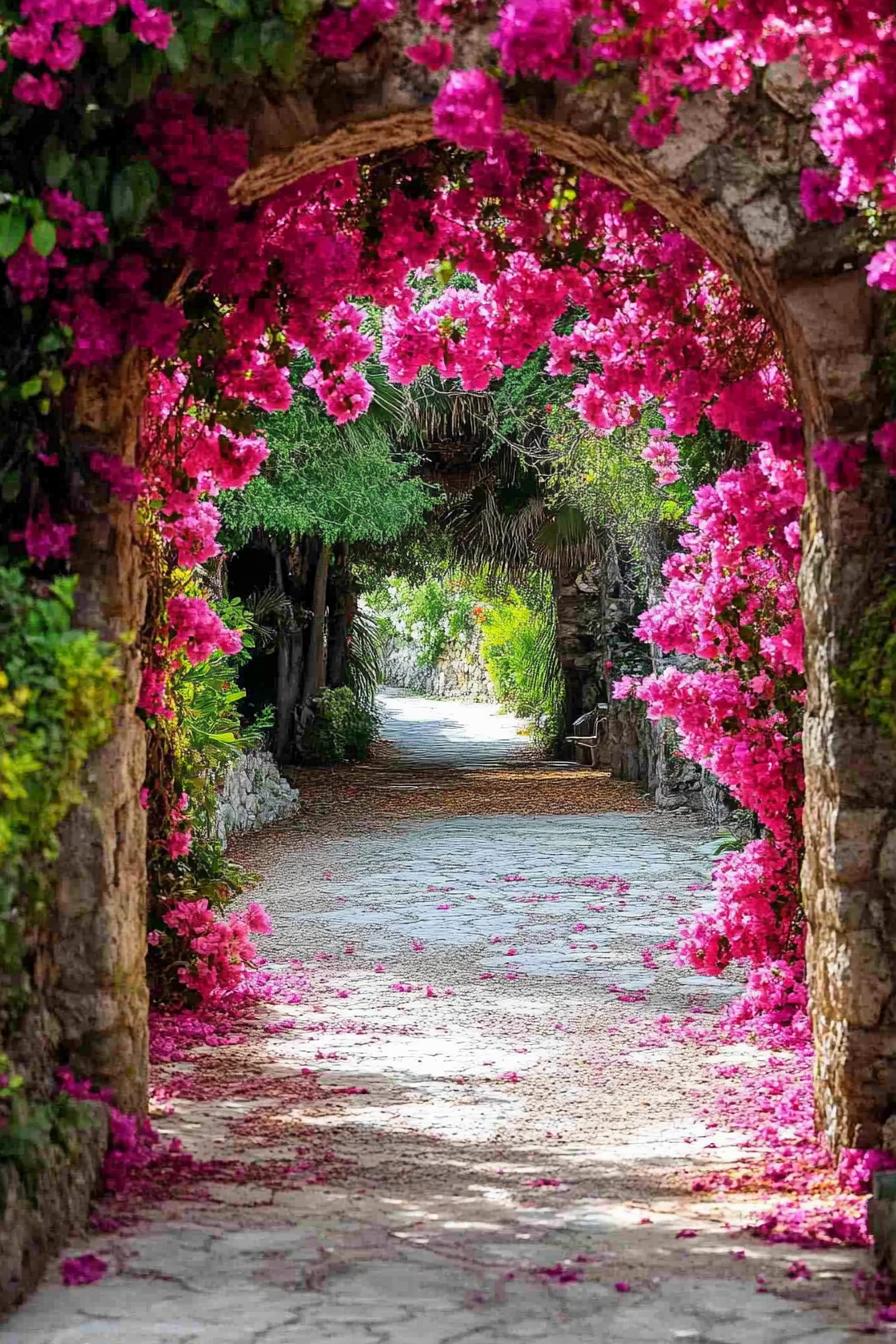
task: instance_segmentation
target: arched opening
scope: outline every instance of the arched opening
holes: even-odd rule
[[[525,131],[535,145],[588,172],[598,172],[655,207],[728,271],[778,334],[804,418],[814,431],[856,426],[856,419],[870,410],[864,396],[870,358],[871,316],[867,298],[852,304],[862,285],[858,273],[842,270],[842,254],[824,255],[825,266],[837,273],[809,275],[805,256],[797,255],[791,232],[783,231],[784,259],[771,244],[762,254],[734,224],[718,198],[679,187],[677,177],[648,164],[643,154],[621,149],[603,138],[562,125],[510,115],[509,124]],[[431,112],[425,107],[415,111],[403,109],[388,117],[366,120],[264,156],[232,185],[233,198],[241,203],[262,200],[289,182],[340,164],[352,153],[414,147],[431,136]],[[866,582],[871,559],[865,549],[866,567],[838,565],[830,549],[830,539],[884,534],[880,495],[875,495],[873,515],[859,497],[833,499],[810,472],[809,559],[815,578],[809,592],[808,625],[833,622],[833,608],[855,612],[855,597]],[[834,735],[826,730],[824,747],[812,724],[813,711],[830,716],[832,666],[810,658],[810,715],[806,736],[809,758],[809,816],[818,818],[809,828],[806,895],[810,924],[818,923],[816,938],[827,938],[824,919],[812,920],[812,908],[819,895],[819,847],[824,847],[828,863],[832,816],[842,809],[837,797],[813,794],[815,780],[830,785],[832,770],[820,760]],[[818,1004],[831,1003],[831,1029],[822,1053],[820,1096],[827,1095],[826,1078],[842,1078],[850,1071],[851,1046],[826,972],[819,969]],[[863,1133],[857,1111],[845,1112],[833,1099],[822,1107],[828,1134],[842,1143]],[[819,572],[827,585],[848,585],[848,591],[824,597],[824,615],[813,614]],[[779,199],[764,202],[772,220],[777,218]],[[853,519],[849,528],[833,516],[843,511]],[[818,639],[819,650],[831,648],[827,637]],[[796,177],[786,179],[792,192]],[[873,1109],[882,1108],[879,1093]],[[817,769],[812,752],[819,752]]]
[[[896,1062],[890,1020],[890,910],[885,892],[887,842],[894,769],[892,746],[835,695],[835,684],[880,565],[880,550],[892,553],[891,503],[870,471],[861,491],[846,498],[831,496],[811,467],[802,594],[808,630],[807,835],[804,894],[811,935],[809,965],[816,1019],[819,1117],[834,1147],[875,1143],[896,1099]],[[795,225],[797,168],[809,154],[804,115],[784,110],[764,93],[756,96],[772,124],[737,149],[744,120],[713,99],[696,102],[695,122],[665,150],[635,151],[622,131],[623,115],[607,96],[588,109],[548,97],[540,117],[527,107],[507,113],[506,127],[524,131],[538,150],[607,179],[659,211],[729,273],[778,335],[809,435],[867,430],[876,408],[871,378],[873,316],[846,237]],[[136,665],[130,661],[129,688],[117,735],[96,767],[103,782],[92,811],[84,807],[69,821],[70,843],[60,865],[61,901],[56,928],[57,940],[115,946],[115,965],[90,950],[76,975],[63,974],[56,997],[89,1008],[70,1024],[69,1057],[86,1071],[114,1082],[122,1099],[137,1107],[143,1093],[143,824],[135,795],[142,768],[142,729],[130,713],[136,690]],[[424,145],[432,135],[428,86],[392,89],[375,62],[326,88],[329,71],[312,73],[305,107],[252,106],[245,114],[258,148],[257,163],[233,184],[233,200],[248,206],[313,172],[323,172],[357,155]],[[144,597],[130,507],[100,501],[103,524],[78,536],[75,565],[81,575],[80,614],[83,623],[116,635],[139,623]],[[83,379],[73,414],[74,428],[130,463],[143,386],[133,361],[116,376]],[[769,165],[758,151],[774,140],[783,123],[799,148]],[[764,166],[746,187],[732,170],[753,154]],[[363,110],[364,120],[345,114],[346,99]]]

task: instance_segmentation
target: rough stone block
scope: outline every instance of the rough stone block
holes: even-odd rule
[[[71,1235],[84,1228],[106,1148],[108,1127],[105,1109],[96,1103],[82,1104],[83,1126],[74,1134],[68,1151],[55,1144],[48,1145],[43,1155],[43,1165],[34,1178],[33,1187],[27,1188],[16,1167],[9,1163],[0,1164],[0,1318],[13,1309],[34,1289],[49,1261]]]

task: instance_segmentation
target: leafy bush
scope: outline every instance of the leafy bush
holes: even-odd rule
[[[148,795],[150,841],[148,850],[150,950],[147,964],[152,997],[168,1002],[184,998],[195,999],[200,982],[198,964],[190,939],[181,938],[168,922],[171,909],[184,903],[206,902],[216,920],[245,885],[246,871],[227,857],[215,830],[219,783],[230,764],[243,752],[261,745],[273,717],[270,709],[247,726],[238,711],[245,693],[237,684],[237,667],[250,656],[255,643],[256,622],[238,599],[221,599],[212,605],[228,627],[241,630],[243,647],[235,656],[216,652],[195,666],[185,660],[172,677],[169,694],[174,717],[157,719],[148,737],[148,775],[155,783]],[[199,579],[177,575],[178,586],[200,594]]]
[[[58,827],[72,807],[83,800],[80,773],[90,753],[107,739],[111,731],[121,676],[112,649],[92,632],[72,629],[75,578],[61,578],[40,585],[29,583],[21,566],[0,566],[0,989],[0,1026],[9,1037],[27,1000],[29,986],[23,963],[29,935],[40,926],[50,905],[54,864],[58,854]],[[77,1108],[65,1098],[49,1099],[29,1095],[25,1079],[0,1049],[0,1163],[14,1164],[30,1194],[50,1144],[66,1144],[78,1119]]]
[[[101,745],[111,732],[120,676],[112,650],[94,632],[72,629],[76,579],[59,578],[38,587],[28,583],[21,567],[0,565],[0,971],[15,976],[26,931],[39,924],[47,909],[53,865],[58,853],[57,828],[71,808],[83,799],[79,773],[92,750]]]
[[[397,577],[367,597],[371,607],[382,616],[387,630],[394,636],[411,642],[419,648],[418,660],[421,666],[433,667],[451,643],[470,642],[474,629],[473,610],[476,600],[466,579],[449,575],[441,579],[429,579],[417,586]]]
[[[310,764],[333,764],[366,759],[379,734],[380,717],[372,707],[361,702],[355,692],[348,685],[332,689],[323,689],[314,701],[314,719],[306,733],[303,743],[303,755]]]
[[[186,662],[175,677],[172,687],[177,726],[175,748],[179,769],[179,787],[189,794],[193,804],[193,816],[201,822],[200,829],[209,832],[212,828],[216,809],[217,787],[229,765],[242,753],[262,745],[273,720],[273,708],[268,706],[250,725],[244,722],[238,709],[246,693],[237,683],[237,669],[249,659],[255,646],[254,622],[239,599],[229,598],[213,602],[213,608],[229,628],[240,629],[243,647],[235,656],[214,652],[206,661],[193,665]]]
[[[540,593],[530,605],[514,588],[506,596],[489,604],[482,619],[483,634],[481,652],[498,700],[517,715],[533,719],[533,736],[542,746],[551,744],[559,731],[562,720],[562,688],[556,656],[554,622],[552,605],[540,600]]]

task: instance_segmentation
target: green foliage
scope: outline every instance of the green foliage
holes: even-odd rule
[[[46,1165],[48,1145],[53,1144],[70,1153],[76,1133],[86,1124],[87,1113],[84,1105],[64,1093],[42,1101],[29,1098],[26,1092],[24,1078],[15,1072],[8,1056],[0,1051],[0,1165],[8,1163],[15,1167],[29,1196],[33,1199],[37,1192],[37,1178]]]
[[[393,578],[367,596],[368,605],[381,616],[388,634],[412,642],[419,650],[420,666],[433,667],[451,644],[471,637],[474,627],[472,611],[476,600],[468,580],[460,575],[449,573],[440,578],[431,578],[415,585],[401,578]]]
[[[40,923],[46,913],[54,861],[58,852],[57,829],[71,808],[83,799],[80,772],[90,752],[104,742],[111,731],[121,675],[110,646],[103,644],[94,633],[72,628],[75,578],[62,578],[39,586],[29,585],[21,566],[0,566],[0,971],[15,977],[26,933]]]
[[[514,588],[510,588],[503,598],[488,604],[482,622],[482,655],[498,700],[515,713],[533,720],[533,737],[543,745],[551,745],[562,726],[563,701],[561,677],[556,655],[553,605],[548,599],[547,585],[536,585],[528,601]]]
[[[837,685],[845,700],[890,734],[896,737],[896,585],[870,604],[863,617],[861,637],[847,667],[837,675]]]
[[[148,777],[154,782],[148,796],[149,818],[148,872],[150,897],[149,923],[151,930],[167,933],[162,917],[169,901],[207,899],[213,908],[221,912],[246,884],[246,872],[227,857],[216,833],[217,787],[228,767],[240,753],[261,744],[274,716],[271,709],[247,726],[238,711],[245,694],[236,681],[238,666],[250,657],[255,644],[255,627],[251,616],[237,599],[226,599],[211,603],[227,626],[242,630],[243,648],[237,655],[214,654],[200,665],[183,664],[169,684],[172,719],[156,719],[148,736]],[[148,967],[152,997],[167,1001],[183,996],[177,975],[178,964],[171,959],[172,943],[167,939],[150,951]],[[184,792],[188,795],[187,821],[193,838],[187,854],[172,858],[165,843],[171,829],[170,814]],[[170,578],[177,590],[196,595],[203,591],[200,577],[177,571]]]
[[[373,710],[377,692],[381,683],[384,648],[384,632],[383,623],[373,612],[361,609],[356,612],[352,623],[345,668],[345,682],[353,691],[362,706]]]
[[[421,482],[408,476],[414,459],[394,451],[390,437],[391,402],[378,399],[364,416],[348,426],[337,427],[314,393],[302,387],[297,373],[292,381],[297,385],[292,406],[285,412],[264,417],[260,427],[267,437],[270,455],[261,472],[242,490],[221,496],[226,543],[234,550],[258,530],[284,540],[304,535],[318,536],[326,542],[388,541],[419,525],[435,501],[433,493]]]
[[[313,702],[314,718],[304,737],[302,746],[303,756],[309,764],[332,764],[361,761],[367,757],[379,734],[380,724],[379,716],[371,705],[363,703],[355,691],[347,686],[322,690]]]
[[[237,669],[251,657],[256,642],[254,622],[239,599],[227,598],[211,604],[227,626],[242,631],[243,646],[237,655],[214,654],[202,663],[183,666],[172,681],[171,690],[176,726],[173,742],[178,788],[190,796],[193,842],[190,851],[177,866],[182,895],[224,899],[242,886],[242,871],[224,857],[222,845],[214,833],[217,804],[217,788],[227,769],[240,754],[261,746],[273,722],[273,707],[269,707],[251,723],[244,722],[238,709],[246,694],[237,683]]]

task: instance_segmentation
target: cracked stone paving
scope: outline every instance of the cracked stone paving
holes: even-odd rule
[[[746,1137],[714,1117],[700,1086],[710,1065],[747,1058],[748,1046],[722,1046],[710,1059],[689,1042],[656,1036],[655,1019],[698,1009],[709,1018],[739,989],[735,979],[707,980],[641,953],[674,934],[679,918],[700,903],[712,831],[687,814],[659,814],[636,791],[574,767],[543,768],[521,812],[493,812],[499,790],[532,760],[516,720],[488,705],[440,702],[389,692],[383,700],[389,766],[356,771],[353,806],[366,822],[350,829],[307,826],[301,816],[241,842],[237,855],[262,878],[250,896],[267,906],[276,928],[264,951],[274,967],[301,961],[309,984],[298,1003],[270,1003],[243,1039],[195,1052],[187,1063],[157,1064],[155,1126],[205,1161],[227,1156],[247,1165],[241,1181],[206,1179],[192,1195],[130,1208],[131,1226],[90,1236],[65,1253],[92,1251],[110,1262],[108,1275],[87,1287],[63,1287],[57,1269],[0,1333],[11,1344],[444,1344],[540,1341],[558,1344],[642,1344],[678,1340],[718,1344],[845,1344],[868,1318],[849,1290],[855,1273],[870,1266],[861,1250],[806,1251],[756,1240],[744,1230],[762,1204],[758,1196],[693,1190],[694,1179],[741,1158]],[[490,805],[445,815],[426,803],[448,773],[459,790],[495,791]],[[595,811],[538,810],[540,797],[573,780]],[[587,888],[570,880],[595,876],[612,881]],[[789,1276],[797,1258],[812,1277]],[[177,1086],[195,1068],[197,1085]]]

